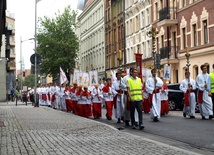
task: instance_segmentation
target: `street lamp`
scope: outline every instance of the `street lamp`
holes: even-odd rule
[[[37,87],[37,3],[42,0],[35,0],[35,43],[34,41],[35,45],[35,66],[34,64],[35,70],[35,75],[34,73],[35,77],[35,80],[34,83],[35,81],[34,86],[34,107],[39,107],[39,105],[37,101],[37,95],[36,91]]]
[[[21,95],[22,93],[22,80],[23,76],[22,63],[22,43],[30,40],[34,40],[34,38],[31,38],[26,40],[22,40],[22,37],[20,37],[20,72],[21,78],[20,85]]]

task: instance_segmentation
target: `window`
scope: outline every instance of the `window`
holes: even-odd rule
[[[163,0],[160,0],[160,8],[163,9]]]
[[[150,23],[150,16],[149,9],[146,9],[147,17],[147,25],[151,24]]]
[[[164,45],[164,35],[162,35],[161,38],[161,46],[163,49]]]
[[[136,17],[136,31],[140,30],[139,29],[139,20],[137,15]]]
[[[186,0],[182,0],[182,7],[184,7],[186,3]]]
[[[193,45],[196,46],[197,46],[197,33],[196,24],[194,24],[193,27]]]
[[[208,43],[208,33],[207,24],[207,20],[204,20],[203,23],[203,30],[204,42],[205,44]]]
[[[184,27],[182,30],[182,37],[183,45],[183,49],[187,48],[186,47],[186,29]]]
[[[144,20],[145,20],[144,17],[144,12],[141,12],[142,21],[141,19],[142,22],[141,25],[142,23],[142,27],[143,29],[145,25]]]
[[[155,17],[154,21],[158,19],[158,3],[155,3],[155,11],[154,15],[155,13]]]

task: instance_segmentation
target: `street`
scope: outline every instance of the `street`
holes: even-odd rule
[[[17,107],[14,102],[0,103],[0,154],[5,155],[42,154],[46,155],[50,154],[53,155],[57,154],[61,155],[72,154],[76,155],[87,154],[107,154],[111,155],[126,154],[203,154],[214,154],[210,151],[201,149],[206,147],[212,149],[213,135],[212,137],[214,131],[212,131],[213,120],[203,121],[199,119],[191,120],[185,119],[180,116],[180,112],[175,112],[167,116],[162,117],[160,122],[156,123],[151,122],[148,115],[144,115],[144,120],[145,130],[134,130],[130,128],[126,128],[123,130],[116,129],[124,124],[117,124],[116,120],[108,121],[104,117],[95,122],[93,118],[88,119],[77,116],[70,113],[60,111],[47,107],[34,108],[30,103],[26,106],[19,102]],[[205,133],[201,134],[203,130]],[[193,147],[194,144],[197,147]]]

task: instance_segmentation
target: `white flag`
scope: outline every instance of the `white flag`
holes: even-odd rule
[[[83,73],[82,72],[79,72],[75,73],[75,74],[77,82],[78,87],[79,86],[82,86],[83,84]]]
[[[68,82],[67,78],[64,72],[60,66],[60,84],[63,84]]]
[[[112,83],[116,80],[117,80],[116,76],[116,72],[111,70],[110,69],[111,73],[111,79]]]
[[[40,2],[42,0],[36,0],[36,3]]]

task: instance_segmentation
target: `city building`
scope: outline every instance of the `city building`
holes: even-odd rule
[[[151,51],[151,37],[148,36],[147,33],[151,28],[151,4],[150,0],[128,0],[130,1],[125,1],[125,17],[126,34],[125,32],[126,40],[126,66],[127,68],[136,66],[136,63],[135,54],[138,53],[142,54],[142,67],[145,68],[151,68],[153,61]]]
[[[15,19],[14,14],[10,13],[11,12],[6,12],[6,22],[5,26],[6,28],[5,33],[2,37],[1,55],[0,62],[0,101],[6,101],[7,97],[7,94],[10,94],[11,89],[16,87],[16,61],[15,42]]]
[[[210,67],[214,62],[214,40],[213,36],[214,28],[214,19],[212,16],[214,13],[213,7],[214,5],[214,0],[184,0],[180,1],[174,0],[153,0],[152,3],[152,26],[158,30],[158,35],[156,35],[156,50],[160,53],[161,57],[161,75],[163,75],[163,66],[167,65],[171,66],[171,83],[175,83],[179,82],[184,78],[184,74],[186,67],[186,60],[187,49],[190,56],[190,64],[189,70],[191,74],[191,78],[195,79],[198,74],[201,73],[200,67],[203,63],[208,65],[208,72],[212,72],[212,67]]]
[[[84,7],[83,11],[78,17],[78,19],[80,26],[77,32],[78,32],[80,46],[80,50],[77,67],[80,66],[81,71],[97,70],[99,78],[101,78],[105,77],[105,62],[105,42],[104,37],[105,39],[104,28],[104,4],[103,0],[88,0]]]
[[[125,7],[125,1],[123,0],[105,0],[105,17],[104,21],[105,25],[105,56],[106,60],[105,63],[106,63],[105,67],[106,72],[106,76],[110,77],[111,71],[112,70],[116,70],[122,67],[126,64],[125,42],[125,11],[124,13]]]

